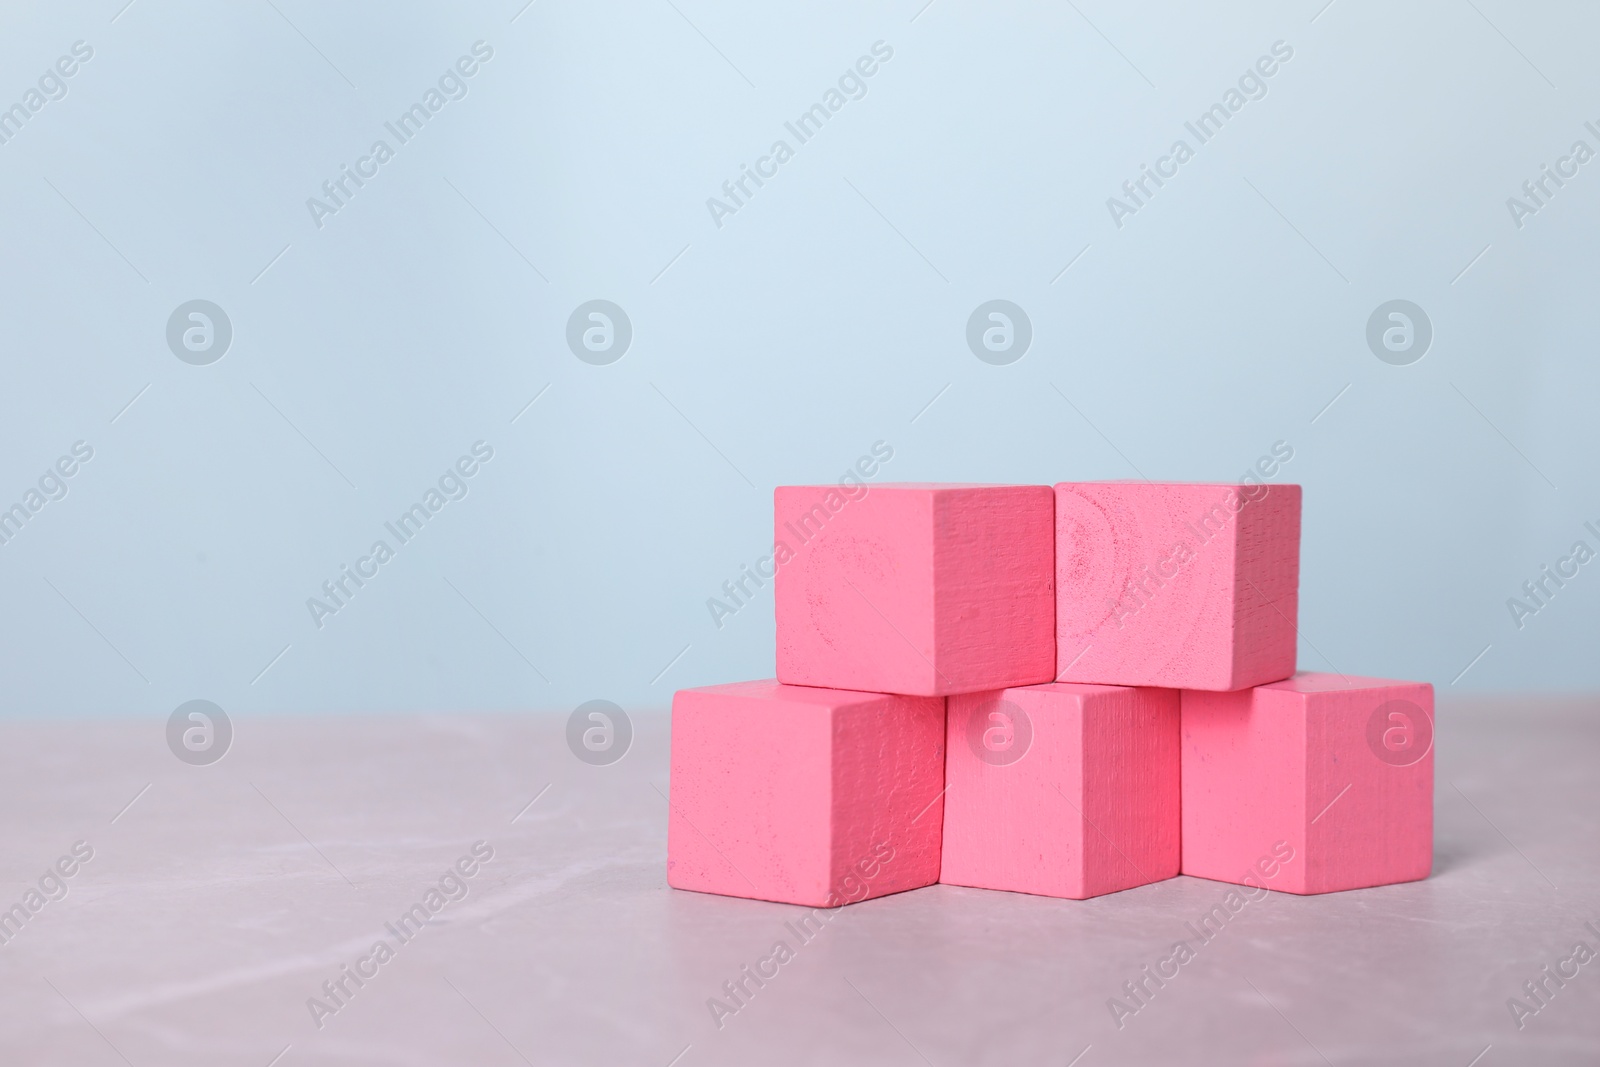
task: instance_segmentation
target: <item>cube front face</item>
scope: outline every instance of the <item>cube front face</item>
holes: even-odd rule
[[[1177,876],[1181,865],[1181,760],[1180,749],[1181,695],[1176,689],[1096,687],[1105,690],[1086,701],[1084,749],[1092,758],[1086,760],[1083,808],[1089,827],[1086,851],[1086,883],[1089,895],[1100,895]]]
[[[1426,879],[1432,867],[1434,776],[1434,696],[1431,684],[1361,680],[1372,689],[1338,689],[1338,675],[1301,675],[1303,686],[1326,684],[1327,688],[1299,693],[1307,714],[1306,797],[1310,820],[1306,833],[1306,893],[1320,893]]]
[[[1182,873],[1241,885],[1249,879],[1270,889],[1305,893],[1304,829],[1309,819],[1305,811],[1305,719],[1293,705],[1271,709],[1255,689],[1225,693],[1185,690],[1182,695]],[[1293,851],[1289,863],[1274,862],[1275,852]],[[1260,864],[1263,860],[1272,877],[1264,878]]]
[[[1045,682],[1054,676],[1054,500],[1048,486],[855,486],[849,497],[838,486],[781,487],[775,492],[777,657],[778,680],[790,684],[934,696]]]
[[[942,883],[1082,900],[1174,876],[1179,869],[1179,695],[1171,691],[1053,683],[950,698],[947,719],[947,759]]]
[[[676,888],[827,908],[934,883],[938,878],[944,761],[944,701],[753,682],[678,692],[673,702],[668,830],[668,883]]]
[[[1304,673],[1288,680],[1237,693],[1183,692],[1183,873],[1222,881],[1253,884],[1292,893],[1313,894],[1419,880],[1431,871],[1433,815],[1433,691],[1427,684]]]
[[[1131,483],[1063,483],[1056,486],[1057,677],[1061,681],[1227,691],[1284,679],[1295,671],[1301,493],[1298,485]]]

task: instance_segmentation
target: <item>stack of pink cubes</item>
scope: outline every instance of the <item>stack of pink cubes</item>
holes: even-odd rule
[[[781,487],[776,492],[777,679],[678,691],[672,709],[668,883],[677,888],[824,908],[939,883],[1081,900],[1183,875],[1308,895],[1426,878],[1432,863],[1433,693],[1429,684],[1296,671],[1301,488],[1297,485],[1107,482],[1030,486],[912,484]]]

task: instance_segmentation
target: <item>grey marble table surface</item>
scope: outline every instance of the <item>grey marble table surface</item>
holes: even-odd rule
[[[1223,884],[1184,877],[1083,903],[939,886],[844,907],[804,942],[789,930],[802,908],[674,891],[665,886],[667,715],[636,711],[632,747],[619,763],[591,767],[568,751],[563,714],[474,714],[237,717],[228,755],[208,767],[184,764],[168,749],[163,722],[129,718],[0,721],[0,937],[0,1064],[281,1067],[321,1064],[449,1065],[968,1064],[1397,1064],[1445,1067],[1600,1063],[1600,962],[1578,962],[1575,946],[1600,947],[1600,699],[1450,699],[1438,711],[1435,873],[1423,883],[1305,898],[1272,893],[1242,910],[1130,1016],[1107,1007],[1228,891]],[[714,1016],[707,1003],[782,940],[794,954],[733,1013]]]

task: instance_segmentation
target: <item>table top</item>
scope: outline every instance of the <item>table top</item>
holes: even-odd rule
[[[175,759],[163,722],[128,718],[0,721],[0,812],[4,813],[0,915],[0,1062],[98,1065],[531,1064],[1077,1064],[1397,1064],[1448,1067],[1600,1063],[1600,962],[1568,964],[1579,941],[1600,953],[1600,698],[1450,700],[1438,710],[1435,870],[1426,882],[1305,898],[1273,893],[1243,910],[1121,1025],[1107,1005],[1228,892],[1224,884],[1184,877],[1081,903],[941,885],[845,907],[802,943],[787,928],[804,909],[672,890],[665,885],[667,716],[634,712],[632,746],[618,763],[591,766],[569,751],[564,713],[237,717],[227,756],[206,766]],[[731,1016],[707,1006],[782,939],[794,955]],[[1579,970],[1518,1023],[1507,1004],[1548,967]],[[424,926],[410,915],[417,904],[443,904]]]

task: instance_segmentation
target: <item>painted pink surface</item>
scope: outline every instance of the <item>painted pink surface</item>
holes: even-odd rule
[[[1056,485],[1057,680],[1120,685],[1232,690],[1287,678],[1295,668],[1301,502],[1300,486],[1113,482]]]
[[[775,508],[778,567],[775,582],[778,679],[784,683],[931,696],[1050,681],[1055,663],[1053,570],[1055,502],[1046,486],[946,486],[885,484],[854,488],[855,498],[845,496],[840,486],[790,486],[775,490]]]
[[[677,888],[818,907],[828,907],[933,884],[938,881],[944,781],[944,700],[782,685],[772,680],[679,691],[672,707],[668,831],[668,884]]]
[[[1265,888],[1309,895],[1427,878],[1432,866],[1433,812],[1433,690],[1430,684],[1301,672],[1288,680],[1232,693],[1185,691],[1182,695],[1183,874],[1242,884],[1247,876]]]
[[[942,883],[1077,899],[1097,896],[1176,876],[1180,866],[1179,695],[1175,690],[1052,683],[949,698]]]

